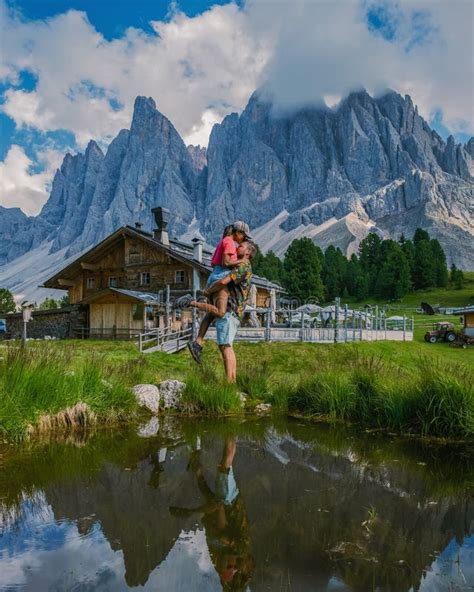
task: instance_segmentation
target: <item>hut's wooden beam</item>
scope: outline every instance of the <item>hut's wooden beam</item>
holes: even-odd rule
[[[61,278],[60,277],[57,281],[60,286],[71,287],[72,287],[76,284],[75,283],[74,281]]]

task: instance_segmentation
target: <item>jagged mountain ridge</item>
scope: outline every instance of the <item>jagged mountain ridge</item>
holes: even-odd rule
[[[362,91],[350,94],[335,110],[320,105],[284,115],[275,113],[271,102],[256,91],[241,115],[231,114],[212,129],[207,152],[199,147],[186,147],[172,123],[158,111],[152,98],[137,97],[130,130],[121,130],[104,155],[96,143],[91,140],[84,154],[67,154],[53,181],[51,196],[38,216],[29,219],[17,208],[0,208],[0,264],[4,264],[48,242],[51,255],[63,250],[66,258],[85,250],[121,225],[140,221],[150,230],[152,226],[151,208],[159,204],[169,208],[174,216],[169,229],[176,237],[199,230],[209,243],[216,241],[225,223],[237,217],[248,221],[264,249],[271,248],[282,255],[292,237],[308,235],[323,247],[333,243],[350,253],[369,230],[376,228],[386,236],[409,235],[418,225],[427,229],[442,242],[449,259],[465,269],[474,269],[474,193],[473,172],[474,138],[465,145],[456,144],[451,136],[446,143],[419,115],[410,98],[391,91],[376,99]]]
[[[280,223],[280,228],[288,232],[304,226],[309,232],[332,219],[341,220],[352,213],[369,227],[377,226],[389,236],[398,230],[397,221],[400,216],[410,211],[404,231],[408,235],[414,228],[410,221],[416,219],[422,227],[428,227],[441,239],[451,259],[466,268],[474,266],[474,261],[469,253],[472,241],[474,211],[472,175],[472,141],[466,146],[456,145],[451,136],[446,144],[419,115],[410,98],[391,92],[376,100],[363,91],[351,94],[336,110],[325,108],[303,109],[287,117],[272,117],[272,105],[255,94],[240,117],[234,114],[228,116],[212,130],[208,151],[208,180],[205,198],[204,235],[216,236],[221,218],[247,218],[253,228],[266,223],[281,211],[289,213]],[[463,234],[466,253],[460,253],[459,241],[444,240],[446,223],[457,227],[457,239]],[[312,238],[317,242],[317,232]]]

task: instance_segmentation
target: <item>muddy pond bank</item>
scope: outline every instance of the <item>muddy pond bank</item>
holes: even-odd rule
[[[466,445],[440,445],[280,417],[272,418],[189,419],[158,416],[145,424],[73,432],[65,440],[49,434],[38,441],[0,447],[0,580],[4,590],[97,589],[115,591],[142,585],[144,590],[268,590],[426,591],[463,590],[474,585],[474,507],[472,498],[474,451]]]

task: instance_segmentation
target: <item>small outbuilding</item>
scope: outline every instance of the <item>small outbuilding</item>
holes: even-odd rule
[[[452,314],[462,317],[463,329],[464,334],[470,337],[474,337],[474,305],[469,305],[465,307],[457,308],[452,310]]]

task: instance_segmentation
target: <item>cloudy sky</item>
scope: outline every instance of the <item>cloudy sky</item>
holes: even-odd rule
[[[66,151],[81,151],[92,137],[105,148],[121,128],[129,127],[134,100],[137,95],[153,96],[160,111],[170,118],[187,143],[206,145],[212,125],[231,112],[242,110],[255,87],[267,87],[281,109],[288,110],[323,100],[331,106],[353,89],[364,87],[374,95],[389,87],[403,94],[410,94],[423,115],[444,138],[451,133],[463,143],[474,133],[473,19],[474,3],[470,0],[245,0],[235,2],[194,0],[0,0],[0,206],[22,208],[27,214],[36,214],[47,198],[52,178]]]

